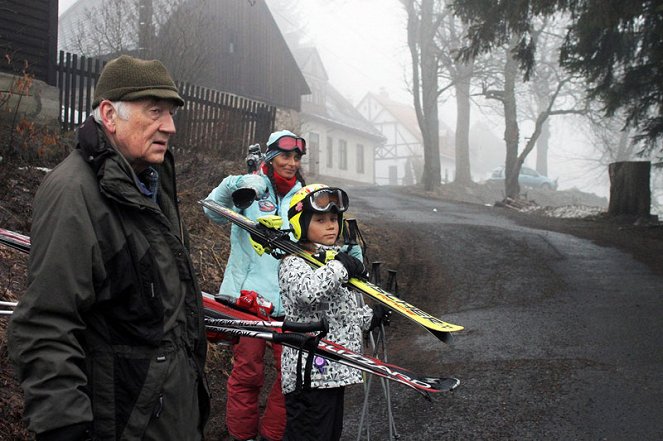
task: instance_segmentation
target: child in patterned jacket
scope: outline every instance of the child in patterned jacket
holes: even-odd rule
[[[348,209],[348,196],[342,189],[328,187],[321,184],[312,184],[301,189],[292,198],[288,215],[293,234],[300,244],[326,264],[314,270],[302,257],[290,255],[283,259],[279,268],[279,282],[286,319],[301,322],[317,321],[325,317],[330,327],[326,338],[357,352],[361,351],[362,330],[369,330],[379,324],[383,314],[382,308],[376,308],[375,315],[369,306],[360,306],[357,295],[343,285],[351,277],[364,277],[366,272],[362,262],[335,246],[343,227],[343,213]],[[305,368],[299,358],[300,351],[284,347],[282,355],[282,388],[285,395],[287,418],[284,441],[339,440],[342,433],[344,386],[363,382],[361,374],[358,370],[315,356],[310,374],[310,384],[301,384],[306,375]],[[328,251],[337,251],[333,258],[327,262],[326,256],[334,255]]]

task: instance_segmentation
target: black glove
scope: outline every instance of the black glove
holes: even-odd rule
[[[344,252],[340,252],[333,258],[343,264],[346,269],[348,273],[349,278],[355,277],[356,278],[366,278],[366,269],[363,263],[358,259]]]
[[[380,326],[381,324],[387,326],[390,322],[390,317],[392,313],[391,309],[386,307],[381,304],[377,303],[372,307],[373,311],[373,316],[369,328],[369,332]]]
[[[79,423],[50,430],[36,435],[36,441],[87,441],[92,439],[89,429],[90,423]]]
[[[257,192],[254,189],[249,187],[240,188],[233,192],[231,196],[234,204],[239,209],[243,210],[249,207],[256,199]]]

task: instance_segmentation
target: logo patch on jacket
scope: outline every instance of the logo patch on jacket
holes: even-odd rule
[[[270,200],[264,199],[258,201],[258,206],[261,212],[271,212],[275,211],[276,207]]]

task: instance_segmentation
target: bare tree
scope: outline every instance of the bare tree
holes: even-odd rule
[[[457,114],[455,135],[455,183],[468,184],[472,182],[471,175],[470,152],[469,142],[471,98],[470,89],[475,67],[475,58],[469,58],[464,60],[457,57],[457,50],[463,46],[462,37],[466,30],[461,21],[453,16],[452,12],[447,6],[447,2],[443,0],[439,14],[440,24],[435,35],[435,42],[439,59],[439,76],[446,81],[438,90],[438,94],[442,94],[452,87],[455,91],[456,106]]]
[[[187,79],[192,78],[214,44],[209,28],[212,19],[206,9],[211,0],[105,0],[100,3],[86,8],[82,18],[73,24],[75,31],[66,33],[75,37],[68,45],[81,55],[101,57],[123,53],[129,53],[146,58],[157,58],[163,61],[176,79]]]
[[[439,142],[438,98],[438,57],[434,42],[434,37],[439,24],[439,17],[434,17],[434,0],[422,0],[418,3],[414,0],[402,0],[408,15],[408,44],[412,60],[412,90],[417,118],[422,135],[424,151],[424,169],[422,179],[425,190],[431,190],[441,185],[441,172]]]
[[[140,0],[106,0],[97,5],[86,7],[81,18],[74,23],[75,31],[66,33],[73,36],[73,41],[69,42],[67,49],[73,50],[83,55],[90,56],[99,56],[124,52],[135,49],[138,45],[139,26],[138,13]]]
[[[575,94],[567,93],[570,89],[577,92],[578,88],[574,86],[578,78],[565,73],[558,67],[556,62],[538,59],[534,61],[533,73],[529,79],[534,88],[541,88],[534,117],[534,127],[530,135],[526,140],[524,148],[519,152],[520,134],[520,122],[523,118],[519,108],[525,105],[516,90],[521,86],[519,71],[519,62],[514,55],[520,43],[519,37],[515,36],[504,50],[504,59],[501,70],[501,79],[491,78],[492,86],[484,86],[482,94],[488,99],[496,100],[501,103],[505,126],[505,143],[506,147],[505,170],[505,193],[507,197],[516,198],[520,195],[520,187],[518,181],[520,170],[527,156],[532,152],[545,128],[548,119],[552,116],[570,114],[583,114],[587,111],[584,96],[577,98]],[[535,40],[539,38],[547,23],[543,22],[532,35]],[[532,89],[525,94],[527,100],[532,94]]]

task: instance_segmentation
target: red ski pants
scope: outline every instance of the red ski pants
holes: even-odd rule
[[[232,371],[227,383],[226,425],[231,436],[240,440],[255,438],[258,434],[272,441],[281,441],[285,430],[286,418],[285,401],[281,388],[281,345],[271,345],[277,372],[277,376],[267,398],[265,409],[261,418],[259,414],[259,397],[264,381],[264,356],[267,343],[264,339],[242,337],[237,344],[233,346],[234,360]]]

